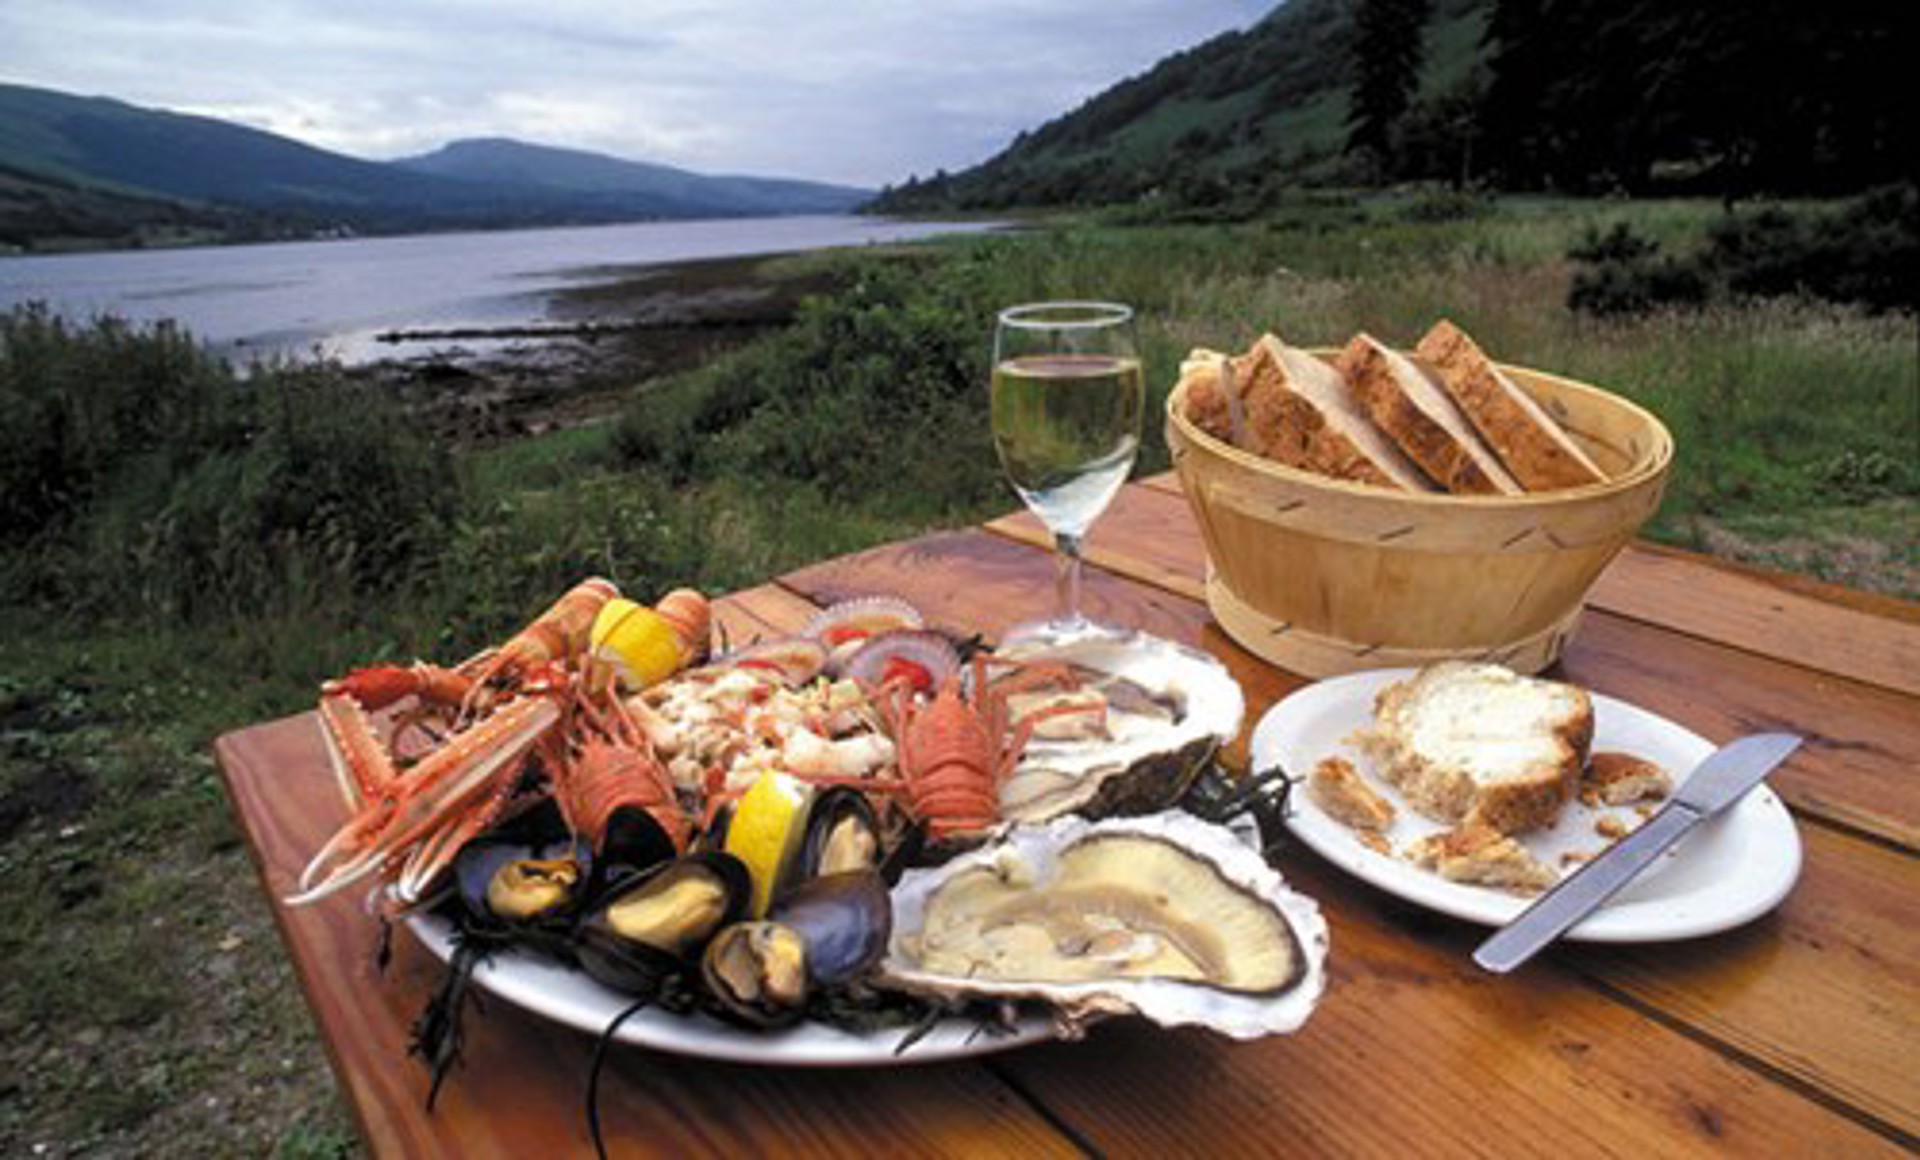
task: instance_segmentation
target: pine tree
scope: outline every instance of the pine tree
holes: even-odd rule
[[[1347,153],[1362,157],[1377,175],[1390,173],[1393,130],[1408,108],[1417,89],[1423,54],[1423,33],[1431,8],[1431,0],[1359,0],[1355,10],[1354,75],[1348,124]]]

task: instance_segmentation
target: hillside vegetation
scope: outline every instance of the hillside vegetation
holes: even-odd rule
[[[1164,213],[1205,210],[1247,217],[1302,186],[1367,186],[1411,180],[1507,190],[1594,193],[1832,194],[1912,178],[1916,130],[1885,96],[1884,80],[1901,73],[1907,41],[1899,7],[1849,0],[1811,6],[1780,0],[1740,5],[1669,4],[1651,0],[1604,4],[1559,0],[1289,0],[1256,24],[1173,55],[1013,141],[1005,150],[975,168],[913,179],[882,194],[879,209],[923,211],[1128,202]],[[1354,100],[1369,54],[1384,55],[1403,92],[1388,91],[1386,124],[1369,125],[1374,111]],[[1411,44],[1388,43],[1394,27],[1411,27]],[[1375,149],[1354,148],[1371,127]]]

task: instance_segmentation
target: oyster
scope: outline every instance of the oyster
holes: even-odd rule
[[[1288,889],[1276,871],[1228,830],[1175,810],[1157,815],[1090,823],[1076,816],[1012,830],[1000,840],[940,867],[908,872],[892,893],[894,932],[877,978],[882,986],[943,998],[1033,998],[1051,1003],[1070,1027],[1092,1014],[1136,1012],[1164,1026],[1195,1024],[1241,1039],[1294,1030],[1309,1016],[1324,988],[1328,930],[1315,902]]]
[[[1206,653],[1140,632],[1094,637],[1053,647],[1004,650],[999,657],[1025,664],[1065,664],[1082,679],[1082,689],[1057,695],[1065,703],[1089,702],[1094,712],[1066,712],[1040,722],[1015,768],[1000,786],[1000,815],[1005,821],[1033,823],[1075,812],[1090,817],[1155,812],[1173,805],[1214,752],[1238,733],[1244,711],[1244,694],[1224,665]],[[1008,707],[1016,717],[1048,707],[1048,693],[1014,694]]]

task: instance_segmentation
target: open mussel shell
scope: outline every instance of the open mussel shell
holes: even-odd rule
[[[797,931],[806,945],[808,977],[817,986],[836,986],[867,972],[884,953],[891,930],[891,905],[887,887],[876,871],[864,870],[829,875],[804,882],[782,901],[771,918]]]
[[[610,812],[595,853],[594,895],[601,895],[674,859],[678,853],[672,838],[654,817],[645,810],[634,806],[621,806]]]
[[[751,888],[745,866],[728,854],[708,851],[682,857],[614,887],[578,925],[576,951],[583,968],[593,978],[613,988],[632,993],[646,992],[665,974],[682,971],[716,932],[736,922],[745,913]]]
[[[722,930],[708,944],[701,963],[702,980],[723,1014],[752,1027],[778,1027],[798,1020],[816,989],[840,986],[869,972],[884,954],[891,931],[891,906],[886,886],[875,871],[859,871],[810,880],[789,894],[768,920],[737,923]]]
[[[824,876],[877,868],[885,858],[884,837],[879,820],[866,796],[852,787],[832,787],[816,795],[808,814],[806,834],[798,856],[792,881],[797,884]]]
[[[457,892],[467,911],[476,918],[511,923],[524,923],[566,916],[587,894],[592,865],[590,852],[584,843],[569,839],[553,842],[527,842],[504,838],[483,838],[468,843],[455,858],[453,870]]]

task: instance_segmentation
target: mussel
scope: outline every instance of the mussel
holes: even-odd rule
[[[745,912],[751,890],[747,871],[737,858],[710,850],[676,859],[615,887],[579,924],[575,951],[587,974],[610,987],[631,993],[646,993],[666,974],[685,970],[715,932],[736,922]]]
[[[850,787],[829,788],[816,796],[807,817],[806,830],[793,878],[794,883],[852,871],[878,868],[884,857],[884,837],[877,817],[865,794]]]
[[[708,943],[701,964],[703,981],[723,1013],[752,1027],[777,1027],[797,1021],[817,989],[841,986],[869,971],[884,953],[891,931],[891,909],[887,888],[876,871],[862,870],[807,880],[784,898],[768,920],[737,923],[723,929]]]
[[[524,842],[505,837],[472,841],[456,857],[453,868],[459,897],[470,914],[477,919],[519,924],[566,916],[586,895],[591,869],[591,855],[585,843],[569,839],[550,842]]]

